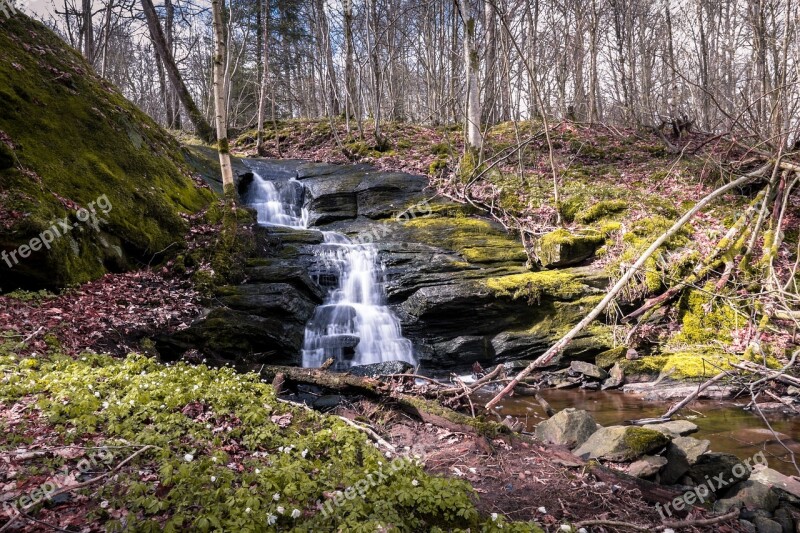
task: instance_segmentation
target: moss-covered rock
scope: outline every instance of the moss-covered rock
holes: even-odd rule
[[[499,296],[510,296],[515,299],[524,297],[531,301],[539,301],[544,295],[559,299],[575,299],[591,291],[574,273],[567,271],[541,271],[488,278],[485,282],[487,287]]]
[[[544,268],[556,268],[578,264],[592,257],[597,249],[605,240],[603,236],[597,232],[589,231],[579,234],[574,234],[565,229],[561,228],[540,237],[537,246],[537,254],[541,263]]]
[[[631,461],[663,447],[669,442],[670,438],[660,432],[642,427],[628,426],[612,426],[603,428],[592,434],[586,442],[574,451],[575,455],[588,459],[602,459],[617,462]]]
[[[43,247],[17,264],[0,263],[3,290],[19,286],[56,288],[87,281],[110,271],[126,269],[140,260],[149,263],[163,250],[181,239],[187,227],[180,215],[202,209],[212,197],[212,192],[198,189],[189,177],[178,142],[97,75],[81,56],[41,24],[19,14],[0,25],[0,135],[6,162],[0,171],[0,249],[12,252],[64,219],[76,228],[53,240],[49,250]],[[90,225],[77,219],[81,208],[96,211]],[[99,210],[97,199],[104,196],[110,209]]]
[[[404,223],[404,230],[409,231],[408,240],[456,251],[469,263],[488,264],[510,263],[521,265],[527,260],[527,255],[520,241],[507,233],[500,227],[484,219],[471,217],[451,218],[443,218],[433,216],[417,218]]]
[[[618,362],[624,361],[626,358],[627,347],[623,346],[619,346],[605,351],[597,355],[595,359],[595,364],[602,369],[607,370],[612,367]]]

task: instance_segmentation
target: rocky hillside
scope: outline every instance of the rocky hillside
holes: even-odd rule
[[[0,292],[19,288],[58,288],[85,282],[111,271],[120,271],[156,260],[164,249],[181,240],[187,226],[181,215],[202,209],[214,195],[193,183],[179,144],[111,86],[94,73],[81,56],[41,24],[21,15],[3,21],[0,27],[0,170],[0,281]]]

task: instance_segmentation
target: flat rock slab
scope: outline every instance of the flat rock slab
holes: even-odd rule
[[[670,438],[660,432],[650,429],[632,426],[613,426],[602,428],[597,431],[582,445],[574,453],[585,460],[594,458],[617,462],[625,462],[634,460],[644,455],[662,448],[669,442]]]
[[[610,375],[604,370],[593,364],[581,361],[572,361],[570,364],[570,373],[581,374],[588,377],[600,380],[606,380]]]
[[[629,475],[640,478],[646,478],[654,475],[660,471],[668,462],[666,458],[661,456],[651,456],[647,455],[629,465],[628,470]]]
[[[658,431],[670,437],[676,437],[685,436],[698,431],[698,426],[686,420],[677,420],[656,424],[649,424],[644,427]]]
[[[750,479],[771,488],[779,493],[783,492],[800,499],[800,481],[769,468],[756,466],[751,473]]]

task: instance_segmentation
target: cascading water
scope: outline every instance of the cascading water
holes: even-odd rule
[[[340,233],[323,232],[324,243],[320,245],[317,264],[312,276],[319,285],[329,290],[324,303],[318,307],[306,327],[302,354],[304,367],[318,367],[329,358],[335,358],[334,370],[345,370],[351,366],[399,360],[415,364],[412,342],[402,336],[399,320],[386,305],[384,288],[376,248],[371,244],[355,243]],[[279,187],[255,173],[247,202],[257,210],[259,224],[304,228],[308,225],[308,212],[303,207],[303,185],[293,178]]]

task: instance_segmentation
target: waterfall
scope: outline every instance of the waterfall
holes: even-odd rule
[[[385,290],[382,278],[382,266],[379,261],[376,247],[372,244],[355,243],[341,233],[323,231],[324,241],[316,250],[316,263],[311,275],[315,282],[328,291],[324,303],[316,308],[313,316],[306,326],[302,355],[304,367],[318,367],[329,358],[335,358],[334,370],[345,370],[351,366],[399,360],[415,364],[412,343],[403,337],[399,321],[386,304]],[[246,201],[257,211],[259,224],[303,228],[308,227],[309,213],[303,206],[304,187],[299,181],[292,179],[277,185],[254,172],[254,179]]]

